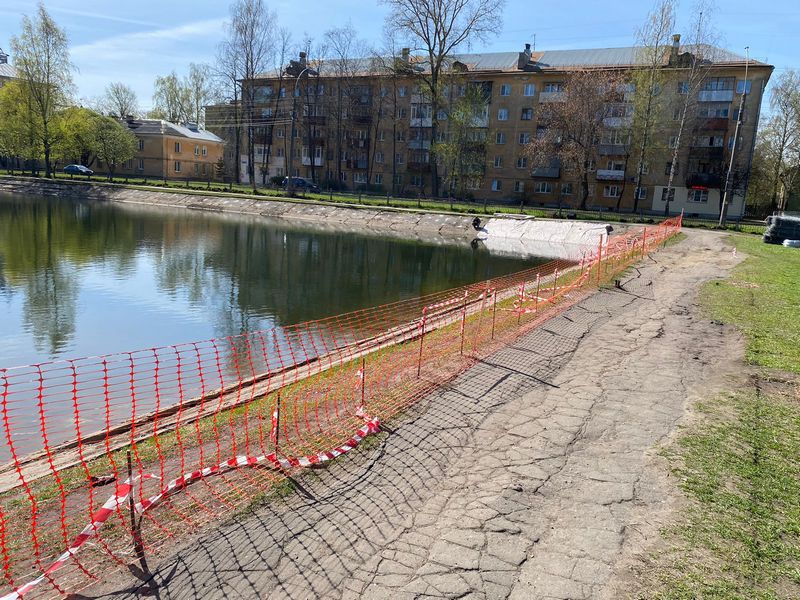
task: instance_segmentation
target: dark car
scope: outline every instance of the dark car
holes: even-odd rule
[[[89,169],[89,168],[82,165],[71,164],[65,166],[63,170],[66,174],[80,175],[84,175],[88,176],[93,175],[93,170]]]
[[[312,181],[301,177],[292,177],[292,186],[294,190],[299,191],[320,193],[320,189],[318,185]],[[283,187],[288,189],[289,179],[287,176],[283,181]]]

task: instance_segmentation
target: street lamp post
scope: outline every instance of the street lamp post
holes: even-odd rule
[[[748,82],[749,52],[749,46],[745,48],[746,52],[745,75],[739,109],[731,151],[730,161],[726,177],[718,225],[720,227],[725,226],[729,201],[728,197],[731,192],[731,180],[737,143],[742,121],[745,98],[747,91]]]
[[[299,61],[290,61],[290,65],[286,68],[285,72],[289,75],[293,76],[298,69],[301,69],[296,76],[292,93],[292,108],[291,112],[290,149],[287,165],[287,173],[288,177],[287,184],[287,194],[292,195],[294,191],[292,167],[294,152],[295,134],[297,86],[301,77],[305,74],[317,75],[317,72],[306,65],[306,52],[300,52],[299,57]]]

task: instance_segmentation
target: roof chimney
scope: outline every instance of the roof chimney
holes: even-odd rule
[[[402,49],[401,53],[403,62],[408,63],[410,59],[410,48],[402,48]]]
[[[306,52],[301,51],[299,54],[299,61],[302,67],[305,67],[306,65],[307,60],[307,56]]]
[[[681,34],[674,34],[672,37],[673,43],[671,48],[670,53],[669,63],[672,64],[676,63],[679,55],[680,48],[680,44]]]
[[[8,56],[0,47],[0,64],[7,64],[8,60]]]
[[[523,69],[530,63],[531,59],[531,43],[526,43],[524,47],[524,51],[519,53],[518,60],[518,69]]]

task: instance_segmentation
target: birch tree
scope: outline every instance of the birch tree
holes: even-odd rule
[[[432,188],[434,196],[439,196],[438,174],[436,160],[436,143],[439,126],[438,113],[442,105],[441,86],[443,75],[450,69],[454,53],[462,47],[469,47],[473,41],[484,41],[500,32],[502,28],[502,19],[505,0],[381,0],[381,3],[389,7],[390,12],[387,18],[387,26],[403,38],[408,38],[414,47],[423,53],[427,61],[427,69],[420,76],[425,88],[427,98],[431,106],[431,158]]]
[[[637,33],[637,40],[640,46],[637,58],[640,67],[632,73],[631,80],[635,86],[634,99],[634,122],[633,129],[635,142],[638,147],[636,185],[633,208],[634,213],[638,208],[642,178],[651,150],[652,138],[660,116],[665,114],[663,89],[665,76],[663,69],[669,48],[675,22],[675,0],[657,0],[656,4],[649,14],[645,23]]]
[[[37,123],[35,131],[42,148],[47,178],[52,176],[51,153],[57,140],[58,130],[54,122],[60,109],[67,105],[72,88],[72,73],[73,67],[69,59],[67,34],[52,19],[40,1],[35,17],[22,16],[22,34],[11,38],[11,45],[15,60],[15,66],[22,80],[26,97],[29,101],[32,114]]]

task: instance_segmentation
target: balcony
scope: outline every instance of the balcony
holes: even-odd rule
[[[606,156],[624,156],[627,152],[627,146],[623,144],[600,144],[598,147],[598,154]]]
[[[704,90],[699,92],[698,100],[701,102],[732,102],[734,95],[734,89],[728,90]]]
[[[372,121],[372,113],[356,113],[352,115],[352,119],[353,123],[358,124],[370,124]]]
[[[367,149],[369,148],[370,143],[369,139],[350,139],[348,145],[350,148]]]
[[[539,168],[533,169],[531,175],[535,178],[547,178],[558,179],[560,176],[560,167],[547,167],[545,168]]]
[[[604,126],[610,128],[615,128],[630,127],[634,119],[630,116],[626,117],[604,117],[603,122]]]
[[[716,188],[720,187],[721,181],[721,176],[717,174],[703,173],[692,173],[687,176],[686,183],[686,188]]]
[[[723,147],[694,146],[689,149],[689,156],[693,158],[716,159],[721,160],[724,155],[724,151]]]
[[[600,181],[624,181],[625,170],[603,169],[598,169],[596,172],[596,179]]]
[[[411,161],[407,163],[407,171],[414,172],[431,172],[431,164],[428,162],[411,162]]]
[[[408,143],[408,148],[415,150],[429,150],[431,146],[431,140],[410,140]]]
[[[358,170],[358,169],[362,170],[368,168],[368,161],[365,159],[361,160],[346,160],[346,168],[354,170]]]
[[[726,131],[729,127],[729,121],[727,117],[722,117],[718,118],[709,118],[699,119],[695,126],[695,130],[700,131]]]
[[[410,127],[425,127],[429,128],[432,127],[432,117],[427,117],[423,118],[410,118]]]
[[[309,166],[312,164],[311,159],[311,157],[302,157],[302,164],[305,166]],[[314,166],[322,166],[323,164],[323,160],[320,156],[316,158],[315,157],[313,162]]]
[[[554,102],[560,102],[565,100],[565,95],[563,91],[542,91],[539,95],[539,102],[545,103]]]

